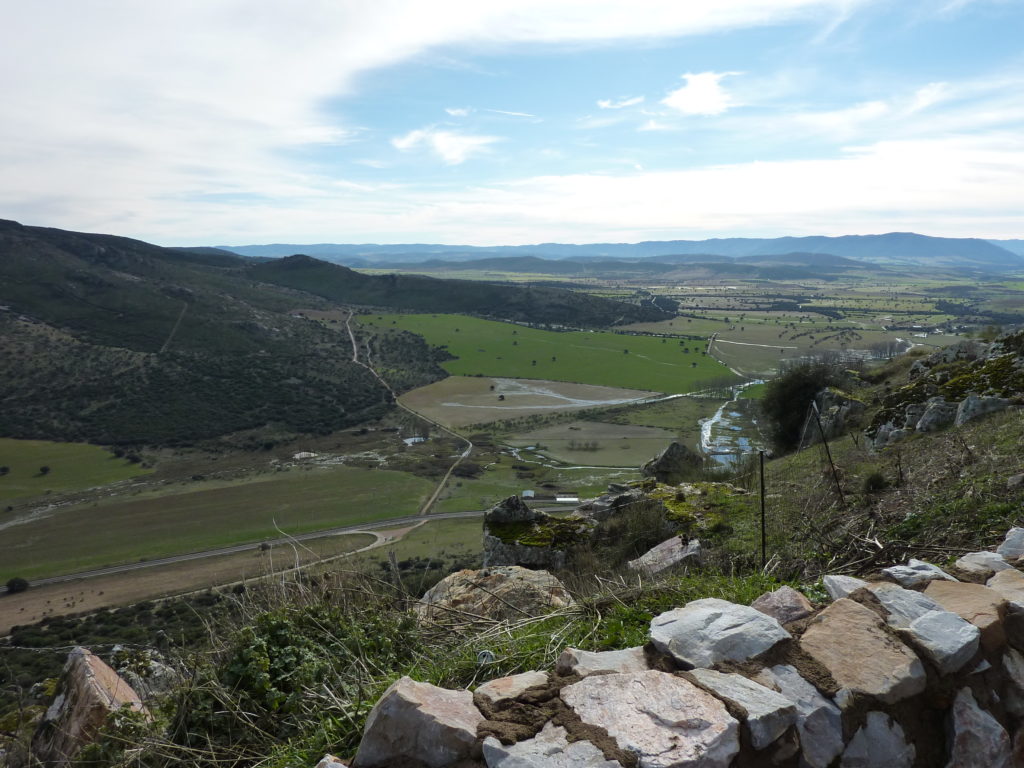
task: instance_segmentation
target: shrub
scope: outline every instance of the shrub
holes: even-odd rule
[[[18,593],[26,591],[30,585],[27,579],[19,577],[13,577],[6,582],[7,591],[10,594]]]
[[[809,363],[794,367],[767,383],[760,404],[761,412],[768,424],[769,436],[775,449],[780,452],[788,452],[798,447],[808,408],[818,392],[828,386],[837,386],[841,384],[842,373],[834,366],[823,363]]]

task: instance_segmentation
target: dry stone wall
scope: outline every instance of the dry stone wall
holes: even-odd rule
[[[893,768],[923,766],[1006,768],[1024,765],[1024,573],[1024,529],[1012,529],[997,551],[965,555],[950,572],[919,560],[891,567],[869,581],[835,574],[823,580],[832,602],[816,607],[787,586],[744,606],[717,599],[696,600],[654,618],[645,647],[598,653],[567,649],[553,670],[534,670],[483,684],[474,692],[445,690],[403,678],[386,692],[372,712],[353,767],[412,766],[486,766],[490,768],[629,768],[796,766],[815,768]]]

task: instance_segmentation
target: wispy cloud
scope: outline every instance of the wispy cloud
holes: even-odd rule
[[[503,110],[486,108],[482,111],[509,116],[528,118],[537,118],[537,115],[529,113],[514,111]]]
[[[408,152],[420,148],[427,148],[448,165],[459,165],[473,156],[486,151],[489,146],[500,140],[498,136],[474,135],[438,129],[432,126],[413,130],[402,136],[393,138],[390,143],[401,152]]]
[[[645,96],[638,96],[616,101],[605,99],[596,101],[598,107],[602,109],[620,109],[640,104],[644,102]]]
[[[672,109],[685,115],[711,116],[720,114],[737,105],[720,83],[725,77],[740,74],[736,72],[710,72],[684,74],[685,85],[669,93],[661,102]]]
[[[472,109],[463,107],[461,108],[445,108],[445,112],[451,116],[458,117],[464,117],[469,115]]]

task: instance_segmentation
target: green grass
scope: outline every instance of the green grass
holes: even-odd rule
[[[60,509],[25,523],[0,529],[0,549],[4,554],[0,568],[0,582],[14,576],[34,578],[278,537],[278,530],[293,534],[413,514],[433,486],[432,481],[399,472],[339,467],[328,469],[276,473],[254,482],[176,494],[104,501],[88,506]],[[0,513],[0,524],[10,521],[15,513]]]
[[[124,480],[146,474],[150,471],[121,458],[116,458],[107,450],[94,445],[0,438],[0,466],[9,467],[8,473],[0,477],[0,501],[43,495],[49,491],[60,493],[80,490]],[[49,472],[42,474],[40,468],[49,466]]]
[[[682,393],[699,389],[710,380],[736,378],[724,365],[702,354],[703,341],[687,341],[683,346],[676,340],[602,332],[555,332],[455,315],[370,315],[359,318],[366,324],[398,327],[420,334],[431,344],[448,348],[458,359],[442,363],[450,374],[532,378],[573,382],[672,393]]]

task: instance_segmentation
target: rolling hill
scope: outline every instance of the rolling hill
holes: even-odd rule
[[[412,310],[469,312],[496,318],[595,326],[666,317],[659,309],[608,300],[553,288],[527,288],[402,276],[369,277],[306,256],[262,262],[215,249],[171,249],[121,237],[25,226],[0,219],[0,362],[5,374],[0,380],[1,436],[117,444],[176,445],[223,439],[252,447],[300,433],[326,433],[376,417],[392,406],[390,394],[368,370],[351,362],[350,340],[342,330],[298,317],[296,309],[326,309],[341,304]],[[376,360],[403,372],[393,384],[400,391],[445,377],[439,363],[448,353],[430,348],[419,336],[382,331],[370,339]]]

